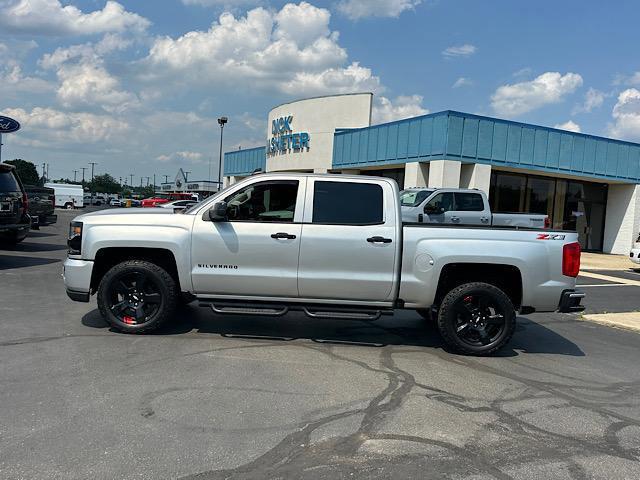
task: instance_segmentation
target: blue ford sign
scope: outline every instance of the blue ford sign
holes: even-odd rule
[[[293,120],[293,116],[287,116],[274,119],[272,122],[271,132],[273,136],[268,142],[267,147],[267,152],[272,155],[278,153],[287,153],[293,150],[295,153],[304,149],[309,149],[310,143],[310,135],[306,132],[294,132],[292,126]]]
[[[8,117],[0,115],[0,133],[9,133],[14,132],[20,129],[20,125],[18,121]]]

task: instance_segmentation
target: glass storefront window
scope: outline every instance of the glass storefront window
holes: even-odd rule
[[[491,175],[490,195],[489,199],[492,211],[498,213],[536,213],[549,215],[552,223],[552,228],[576,231],[583,249],[602,251],[608,185],[603,184],[521,174],[494,171]]]
[[[490,189],[491,209],[497,213],[501,213],[524,212],[525,204],[525,196],[526,176],[514,174],[500,173],[492,173]]]

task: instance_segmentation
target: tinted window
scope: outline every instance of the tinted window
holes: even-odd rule
[[[293,222],[298,188],[298,181],[269,181],[250,185],[224,198],[228,205],[228,221],[280,222]]]
[[[414,207],[420,205],[434,190],[406,190],[401,192],[400,197],[401,206],[407,206]]]
[[[20,192],[21,190],[17,181],[12,172],[0,172],[0,191],[5,192]]]
[[[381,185],[362,183],[316,181],[314,185],[313,223],[356,225],[376,224],[383,223],[383,191]]]
[[[442,213],[453,210],[453,203],[454,197],[452,192],[438,194],[429,201],[425,207],[425,214],[429,208],[433,207],[434,211],[437,212]]]
[[[455,193],[456,211],[484,211],[484,205],[481,194],[471,193]]]

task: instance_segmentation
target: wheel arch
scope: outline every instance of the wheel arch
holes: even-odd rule
[[[162,248],[130,247],[106,247],[98,250],[95,255],[90,284],[91,291],[96,292],[100,283],[106,272],[114,266],[122,262],[130,260],[145,260],[155,264],[165,269],[175,281],[179,291],[181,291],[181,286],[175,256],[171,250]]]
[[[451,263],[443,266],[438,280],[438,284],[434,300],[434,305],[439,305],[446,294],[453,289],[465,283],[478,282],[484,282],[495,286],[503,291],[509,298],[517,310],[522,304],[523,293],[522,274],[519,268],[515,265],[503,264],[481,263]]]

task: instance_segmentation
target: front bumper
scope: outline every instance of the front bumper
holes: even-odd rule
[[[63,277],[68,297],[75,301],[88,302],[90,297],[90,285],[93,266],[94,262],[86,260],[67,258],[63,265]]]
[[[640,264],[640,248],[633,248],[630,253],[630,260],[635,263]]]
[[[580,303],[585,296],[585,293],[573,290],[564,290],[561,295],[558,311],[562,313],[567,313],[578,312],[582,311],[586,308],[582,305]]]

